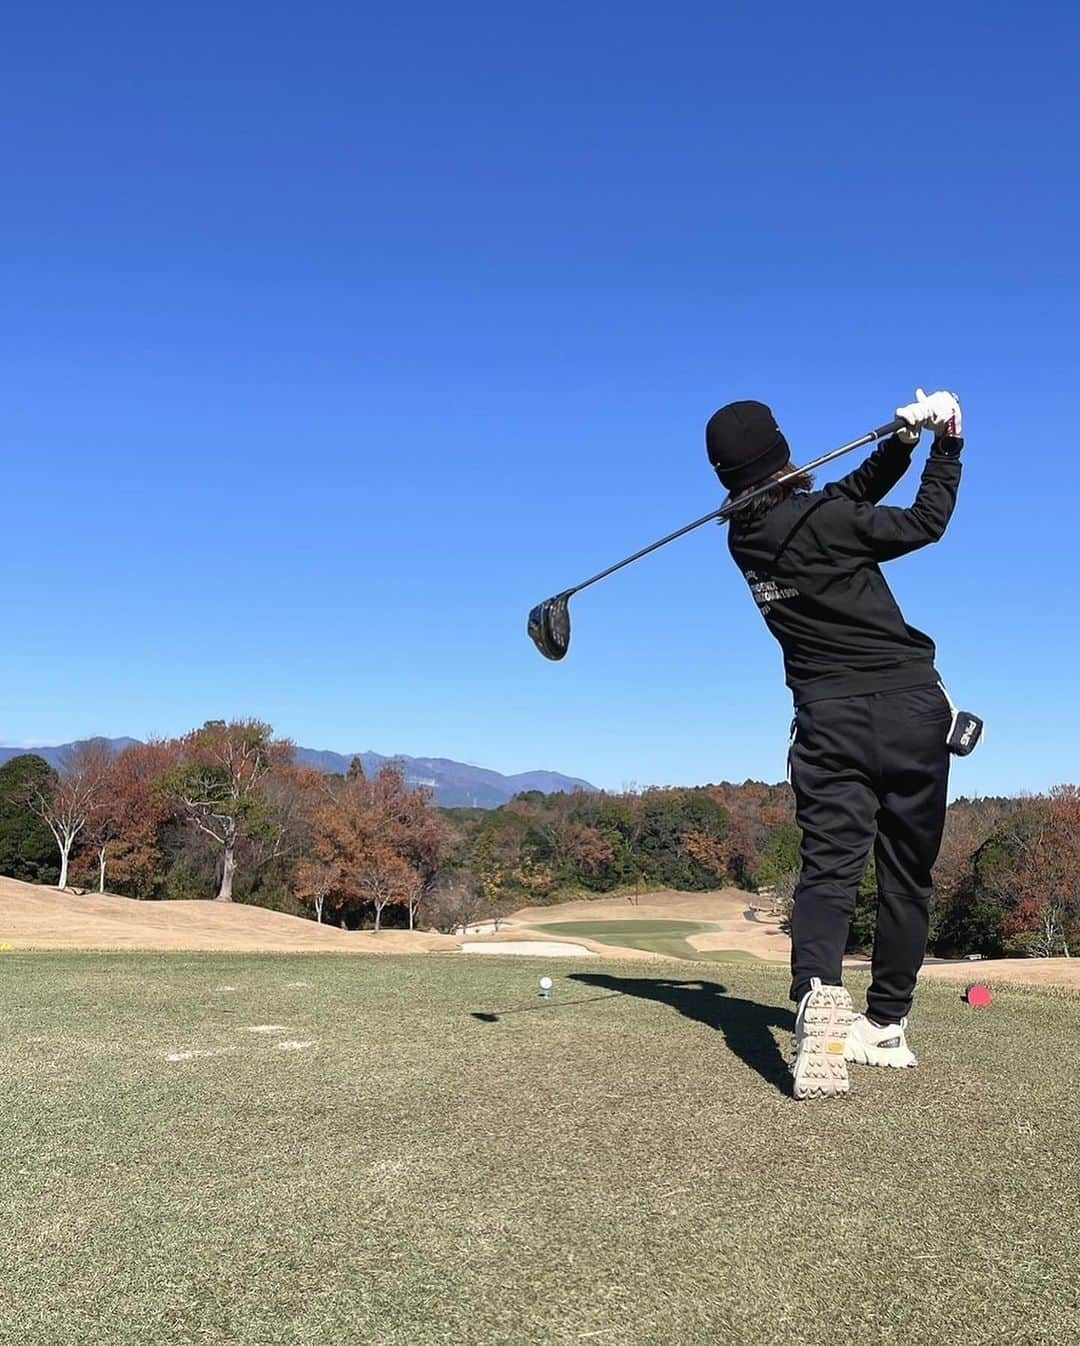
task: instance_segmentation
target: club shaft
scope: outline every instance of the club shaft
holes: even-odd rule
[[[642,558],[712,521],[724,522],[745,505],[762,494],[794,478],[818,468],[839,457],[894,433],[904,423],[896,419],[863,435],[778,478],[769,480],[749,492],[741,494],[736,501],[728,503],[614,564],[574,587],[562,592],[558,597],[568,598]]]

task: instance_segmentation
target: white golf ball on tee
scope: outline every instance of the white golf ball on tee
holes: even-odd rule
[[[551,990],[553,983],[552,978],[549,976],[542,976],[539,983],[542,990]]]

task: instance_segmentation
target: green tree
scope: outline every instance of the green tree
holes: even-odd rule
[[[243,841],[269,835],[275,827],[274,813],[266,790],[271,771],[289,766],[292,759],[292,743],[274,739],[272,727],[256,720],[230,721],[210,721],[180,741],[181,763],[164,778],[164,786],[192,826],[211,840],[221,858],[221,874],[216,901],[232,901],[240,845]]]
[[[766,834],[757,865],[753,875],[756,886],[761,887],[773,886],[794,870],[798,870],[800,859],[801,831],[794,822],[786,822],[770,828]]]
[[[715,886],[723,877],[719,845],[727,835],[729,820],[725,808],[703,789],[685,790],[649,790],[643,796],[643,814],[639,846],[645,861],[646,876],[669,887],[690,891],[703,891]],[[702,858],[710,854],[714,857],[707,862]]]
[[[37,755],[27,754],[12,758],[0,768],[0,874],[32,883],[55,885],[59,875],[55,841],[45,821],[31,810],[27,801],[35,794],[47,795],[56,787],[57,775],[44,759]]]

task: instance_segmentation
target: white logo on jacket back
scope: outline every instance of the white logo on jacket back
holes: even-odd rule
[[[793,587],[784,587],[775,580],[751,569],[744,573],[755,602],[763,615],[768,613],[774,603],[799,596],[799,591]]]

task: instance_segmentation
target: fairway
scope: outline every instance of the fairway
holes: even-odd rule
[[[855,1095],[834,1105],[795,1105],[787,1095],[784,1061],[792,1026],[784,973],[765,964],[675,969],[598,960],[569,973],[535,960],[297,956],[3,954],[0,1005],[5,1034],[0,1272],[0,1338],[48,1346],[158,1346],[163,1343],[530,1346],[585,1341],[653,1346],[829,1341],[1017,1343],[1063,1342],[1075,1329],[1080,1211],[1075,1145],[1080,1113],[1073,1082],[1080,998],[1003,990],[989,1012],[966,1010],[952,987],[923,987],[913,1035],[925,1065],[906,1074],[855,1071]],[[537,997],[539,973],[556,972],[553,1002]]]
[[[721,928],[714,923],[678,920],[629,919],[624,920],[573,921],[532,925],[533,929],[556,936],[586,938],[617,947],[637,949],[676,958],[713,962],[759,961],[755,954],[739,950],[697,950],[687,941],[690,936],[708,933]]]

